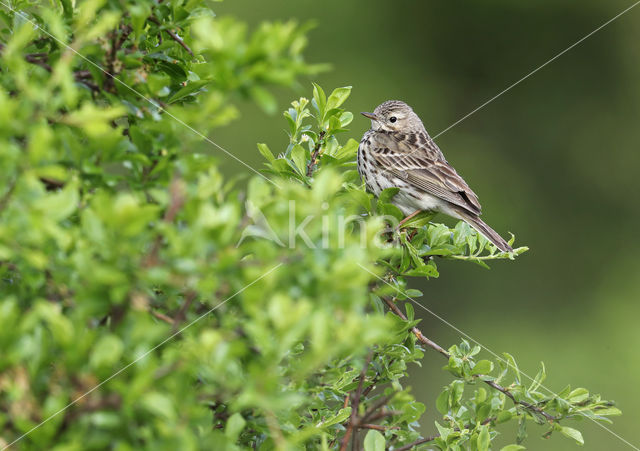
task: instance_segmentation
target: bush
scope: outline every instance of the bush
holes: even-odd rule
[[[434,446],[444,449],[488,449],[498,423],[518,422],[517,442],[524,440],[528,422],[543,424],[546,435],[558,431],[581,443],[580,432],[564,425],[566,420],[584,417],[601,420],[620,411],[586,390],[566,388],[555,396],[542,387],[544,366],[530,385],[510,355],[479,361],[480,347],[465,341],[446,350],[422,335],[411,304],[420,293],[408,286],[409,277],[438,277],[436,257],[477,262],[516,257],[527,248],[503,255],[462,222],[451,229],[422,214],[399,231],[385,227],[402,217],[390,201],[396,191],[388,190],[376,200],[364,191],[353,164],[358,142],[339,138],[354,116],[343,108],[351,88],[337,88],[328,96],[315,84],[311,101],[301,97],[285,113],[290,140],[278,157],[264,143],[257,146],[267,162],[264,172],[253,174],[246,186],[221,176],[214,153],[202,144],[210,130],[236,118],[235,99],[250,98],[269,113],[277,109],[270,86],[292,86],[299,75],[315,73],[323,67],[303,62],[306,28],[293,23],[266,23],[249,35],[243,22],[215,16],[203,1],[61,2],[47,6],[19,1],[3,11],[0,56],[0,273],[0,344],[0,444],[29,449],[121,449],[362,448],[373,450]],[[418,422],[425,408],[402,383],[411,363],[421,363],[425,349],[447,356],[452,381],[433,403],[442,416],[431,437],[421,437]]]

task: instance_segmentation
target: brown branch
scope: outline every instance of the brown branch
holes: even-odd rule
[[[174,178],[170,184],[169,188],[170,200],[169,208],[166,211],[163,220],[168,223],[170,223],[174,221],[179,211],[182,207],[185,201],[185,197],[184,188],[182,181],[178,178]]]
[[[163,222],[170,223],[174,221],[179,211],[185,203],[185,197],[184,188],[181,179],[174,177],[169,186],[169,193],[170,197],[169,204],[163,218]],[[142,259],[142,264],[144,268],[152,267],[158,264],[158,255],[162,241],[162,235],[158,234],[155,239],[148,254]]]
[[[166,315],[160,312],[154,311],[156,310],[151,310],[152,315],[157,318],[171,325],[175,325],[175,321],[173,319]]]
[[[63,421],[63,427],[65,429],[83,415],[89,413],[108,410],[113,411],[119,411],[122,406],[122,400],[119,394],[112,393],[105,396],[96,395],[92,395],[83,399],[82,402],[77,403],[73,410],[71,408],[67,416],[66,414]]]
[[[65,186],[65,183],[62,181],[47,177],[40,177],[39,179],[44,185],[46,190],[49,191],[54,191],[61,188]]]
[[[394,416],[398,416],[403,414],[403,412],[402,411],[392,410],[388,410],[382,409],[381,411],[374,415],[372,415],[367,418],[363,418],[363,421],[366,421],[370,423],[373,422],[380,420],[387,417]]]
[[[265,412],[265,416],[266,422],[272,437],[277,449],[286,449],[285,443],[285,439],[279,426],[277,418],[273,411],[266,409]]]
[[[95,83],[83,76],[78,76],[78,73],[74,73],[74,78],[76,82],[81,83],[88,87],[93,93],[99,92],[100,90],[99,86]]]
[[[348,442],[353,434],[352,449],[356,449],[355,445],[356,435],[354,429],[357,425],[358,421],[357,416],[360,400],[362,394],[364,382],[368,368],[373,356],[373,351],[370,351],[367,357],[360,373],[358,387],[352,401],[352,410],[346,432],[341,442],[340,451],[346,451]]]
[[[556,417],[551,415],[541,408],[525,401],[519,401],[515,399],[514,395],[510,392],[508,388],[502,386],[492,380],[483,379],[483,375],[476,376],[485,383],[496,390],[504,394],[512,400],[514,404],[519,405],[530,411],[542,416],[548,421],[551,422],[557,421]],[[440,346],[423,335],[421,331],[416,327],[412,327],[411,331],[421,343],[437,351],[445,357],[450,359],[450,354]],[[382,297],[383,300],[392,311],[403,320],[407,320],[407,318],[397,306],[393,300]]]
[[[171,29],[165,28],[161,21],[159,21],[155,16],[151,16],[147,19],[161,27],[163,31],[167,32],[171,38],[179,44],[192,56],[194,56],[193,52],[185,42],[175,33]]]
[[[432,436],[420,439],[416,441],[395,450],[393,451],[407,451],[418,445],[430,442],[440,437],[439,433]],[[496,419],[496,417],[490,417],[479,423],[482,425],[486,425],[490,423]],[[465,426],[466,429],[470,429],[474,425],[468,424],[470,425]],[[455,431],[460,431],[460,428],[454,428]]]
[[[33,53],[24,55],[24,59],[28,62],[39,66],[43,68],[49,72],[53,71],[51,67],[47,62],[48,58],[48,53],[39,52],[41,53]],[[4,44],[0,43],[0,54],[4,50],[5,46]]]
[[[321,149],[324,137],[326,133],[325,131],[321,131],[318,137],[318,139],[311,154],[310,160],[307,166],[307,172],[306,174],[309,178],[313,173],[316,167],[318,158],[320,154]]]
[[[411,330],[420,342],[428,346],[442,354],[444,356],[448,358],[450,357],[449,353],[437,344],[426,337],[422,333],[417,327],[412,327]],[[406,321],[407,319],[406,315],[399,309],[395,302],[382,296],[383,300],[392,311],[398,316],[402,319]]]
[[[380,372],[376,371],[376,373],[374,377],[371,381],[370,385],[363,390],[362,396],[366,397],[376,386],[376,385],[380,379],[381,375]],[[395,359],[391,359],[388,363],[389,367],[395,360]]]
[[[508,397],[516,404],[518,404],[522,406],[526,409],[534,412],[544,417],[547,421],[551,423],[556,421],[559,419],[554,416],[549,414],[543,409],[525,401],[517,401],[514,396],[509,390],[509,389],[498,384],[491,380],[483,380],[486,384],[506,395]]]
[[[49,54],[44,52],[25,54],[24,57],[25,61],[43,68],[50,73],[52,72],[52,68],[48,61]],[[99,87],[91,81],[91,76],[89,71],[81,70],[73,73],[75,81],[83,84],[90,88],[94,92],[99,91]],[[0,53],[4,49],[4,45],[0,43]]]
[[[357,450],[361,448],[360,446],[358,432],[359,429],[371,429],[382,430],[401,429],[398,427],[386,426],[373,424],[377,421],[390,416],[401,415],[403,412],[392,410],[386,410],[385,406],[398,392],[394,392],[380,398],[363,413],[363,415],[358,415],[359,407],[363,397],[370,392],[374,384],[378,381],[380,374],[376,372],[375,376],[368,387],[364,387],[367,372],[373,356],[373,350],[367,357],[365,364],[360,372],[358,386],[356,390],[346,396],[342,408],[346,408],[351,401],[352,409],[351,414],[348,420],[344,424],[346,431],[340,443],[340,451],[345,451],[350,440],[351,440],[351,450]],[[334,440],[330,446],[333,447]]]
[[[174,323],[174,332],[178,330],[179,325],[186,319],[186,312],[188,311],[196,297],[196,292],[189,290],[185,296],[185,301],[175,316]]]
[[[27,62],[37,65],[43,68],[48,72],[52,72],[52,68],[48,63],[48,54],[44,53],[34,53],[30,54],[26,54],[24,57]]]
[[[7,206],[16,187],[17,183],[18,177],[14,177],[13,179],[8,186],[7,190],[5,192],[0,199],[0,213],[2,213]]]
[[[129,35],[132,31],[132,27],[128,25],[125,26],[121,24],[120,26],[121,32],[120,36],[117,36],[117,29],[112,32],[111,48],[107,54],[106,72],[107,76],[104,85],[105,89],[110,92],[115,92],[115,86],[114,79],[117,74],[115,70],[115,64],[117,53],[122,47]]]
[[[362,417],[362,421],[366,421],[370,422],[375,420],[371,417],[377,410],[384,406],[395,396],[397,392],[390,393],[391,394],[384,396],[375,403],[364,413]]]
[[[441,436],[439,435],[441,434],[437,434],[432,436],[421,439],[418,440],[414,442],[399,448],[395,449],[395,451],[407,451],[412,449],[412,448],[421,444],[427,443],[433,441]]]

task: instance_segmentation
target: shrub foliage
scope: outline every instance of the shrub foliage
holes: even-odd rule
[[[412,307],[421,293],[408,287],[412,277],[438,277],[436,259],[456,259],[486,265],[490,259],[515,259],[526,247],[504,255],[462,222],[450,228],[423,214],[398,230],[386,227],[402,216],[390,202],[396,191],[387,189],[377,200],[365,192],[353,165],[358,142],[344,137],[354,114],[342,108],[352,88],[337,88],[328,95],[316,84],[310,100],[301,97],[284,113],[290,142],[273,153],[265,143],[257,146],[267,163],[260,173],[253,171],[246,185],[221,175],[217,158],[236,157],[207,138],[211,130],[236,118],[235,100],[249,98],[270,113],[278,109],[270,88],[296,85],[296,79],[322,69],[303,60],[306,27],[290,22],[264,23],[250,34],[242,21],[217,17],[201,0],[13,2],[0,7],[0,433],[0,445],[31,449],[299,449],[405,449],[427,447],[488,450],[499,423],[514,423],[513,444],[503,449],[520,449],[529,424],[538,423],[545,436],[557,431],[582,444],[582,435],[566,421],[585,417],[599,421],[620,411],[581,387],[553,394],[543,387],[544,365],[532,381],[520,373],[512,355],[480,359],[481,347],[466,340],[445,350],[421,333]],[[440,352],[453,381],[433,400],[418,402],[403,381],[411,364],[436,364]],[[429,436],[423,436],[418,423],[426,408],[441,413]]]

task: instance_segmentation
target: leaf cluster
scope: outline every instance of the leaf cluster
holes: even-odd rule
[[[314,84],[311,100],[300,98],[284,113],[289,139],[273,153],[265,143],[257,146],[266,161],[264,174],[252,176],[245,187],[221,174],[208,132],[238,117],[234,102],[246,97],[270,113],[278,109],[271,90],[275,86],[296,86],[298,78],[324,68],[303,61],[307,27],[291,22],[264,23],[251,33],[241,20],[217,17],[203,0],[14,2],[0,13],[0,230],[0,444],[29,449],[263,449],[407,449],[422,446],[487,449],[501,421],[538,422],[581,442],[578,432],[556,422],[588,416],[600,420],[619,411],[583,389],[565,390],[553,397],[540,388],[545,372],[527,387],[511,361],[495,376],[494,365],[464,343],[447,351],[453,380],[434,403],[418,402],[404,381],[412,364],[421,365],[431,343],[418,330],[419,321],[408,301],[403,312],[386,309],[422,294],[409,288],[409,277],[437,277],[437,259],[454,259],[477,262],[513,258],[527,248],[501,254],[464,223],[450,228],[425,215],[396,230],[388,224],[400,218],[390,189],[377,199],[365,192],[354,167],[358,141],[343,138],[354,115],[344,108],[352,88],[340,87],[328,94]],[[431,403],[443,414],[431,439],[420,436],[419,419]],[[470,395],[468,387],[497,381],[510,384],[503,391],[487,385]],[[550,422],[540,411],[558,418]]]

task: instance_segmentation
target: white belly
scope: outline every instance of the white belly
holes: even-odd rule
[[[384,189],[391,188],[400,188],[400,190],[392,200],[392,203],[398,207],[406,216],[411,214],[418,210],[439,212],[460,219],[460,216],[451,208],[449,203],[437,197],[422,191],[410,190],[408,185],[405,181],[398,178],[378,167],[372,167],[373,162],[371,158],[363,158],[362,149],[359,149],[357,161],[358,165],[358,171],[365,181],[367,187],[375,196],[379,196]],[[364,177],[366,172],[369,177]],[[416,195],[409,194],[409,192],[415,193]]]
[[[401,184],[395,186],[401,187],[401,191],[393,198],[392,202],[406,215],[413,213],[417,210],[439,212],[455,218],[459,218],[459,215],[451,208],[449,203],[433,195],[423,192],[420,193],[417,198],[403,190]]]

